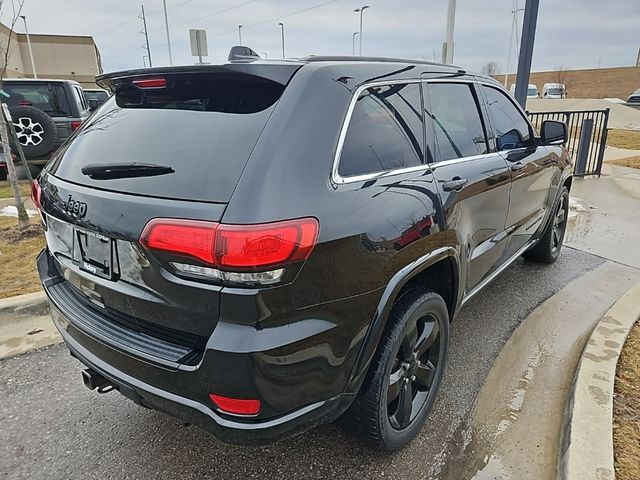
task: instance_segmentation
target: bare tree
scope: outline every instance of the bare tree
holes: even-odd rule
[[[442,58],[440,54],[434,49],[431,54],[430,56],[424,55],[423,54],[423,59],[430,62],[437,63],[442,63]]]
[[[6,161],[8,177],[11,185],[17,211],[18,215],[18,223],[20,228],[26,228],[29,224],[29,218],[21,196],[16,170],[12,158],[7,124],[4,111],[8,110],[3,103],[0,113],[0,142]],[[14,27],[20,16],[24,2],[24,0],[11,0],[11,22],[6,46],[0,42],[0,54],[3,61],[0,71],[0,90],[2,89],[3,81],[7,68],[10,54],[12,50],[12,42],[14,35]],[[0,0],[0,15],[2,14],[2,10],[8,2],[5,0]],[[0,101],[4,101],[4,97],[0,97]]]
[[[501,66],[495,61],[491,61],[484,64],[481,70],[481,73],[488,76],[493,76],[493,77],[497,76],[501,69]]]
[[[560,66],[555,69],[554,78],[555,82],[564,85],[564,95],[566,96],[568,89],[571,84],[571,80],[569,72],[569,69],[563,66]]]

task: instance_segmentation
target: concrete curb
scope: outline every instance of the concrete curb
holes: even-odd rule
[[[46,296],[43,292],[37,292],[28,294],[11,297],[0,300],[0,322],[6,318],[13,318],[16,316],[23,316],[46,315],[49,313],[49,305]]]
[[[618,359],[629,332],[640,316],[640,282],[622,295],[596,325],[583,351],[574,377],[572,389],[566,406],[560,448],[558,468],[558,478],[565,480],[611,480],[615,479],[613,448],[612,418],[613,412],[613,394],[616,370]]]

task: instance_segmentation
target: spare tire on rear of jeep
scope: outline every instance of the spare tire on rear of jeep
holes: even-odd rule
[[[43,111],[37,108],[30,106],[17,106],[9,109],[16,132],[18,140],[21,145],[26,158],[31,158],[44,157],[53,150],[58,138],[58,134],[56,126],[52,118]]]

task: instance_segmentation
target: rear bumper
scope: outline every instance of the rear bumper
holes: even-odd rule
[[[122,394],[139,405],[163,412],[204,429],[226,443],[251,445],[265,443],[301,433],[323,423],[332,421],[348,408],[352,400],[352,395],[343,394],[328,400],[307,406],[274,419],[249,423],[231,420],[218,414],[210,407],[196,401],[179,396],[145,383],[114,368],[98,358],[71,336],[59,321],[62,312],[57,311],[54,315],[54,321],[72,355],[83,364],[101,374]],[[52,304],[52,309],[57,308]]]
[[[56,289],[65,280],[51,271],[53,259],[45,250],[38,259],[38,267],[45,292],[49,299],[52,319],[74,357],[104,377],[126,397],[143,406],[161,411],[203,428],[227,443],[246,444],[258,444],[301,433],[319,424],[334,420],[348,408],[353,399],[353,393],[326,394],[322,387],[332,384],[334,375],[319,378],[317,370],[323,368],[318,358],[307,358],[312,362],[308,366],[302,362],[283,366],[281,358],[290,358],[289,354],[278,356],[271,351],[221,351],[214,348],[217,342],[213,335],[198,365],[161,364],[114,346],[108,331],[91,329],[90,310],[84,311],[70,303],[62,301]],[[209,392],[241,398],[260,398],[264,407],[263,412],[256,418],[240,418],[219,412],[208,396]],[[241,331],[231,331],[232,336],[244,335]],[[312,336],[298,340],[308,344]],[[288,407],[293,400],[298,406]],[[216,330],[224,334],[224,327]]]

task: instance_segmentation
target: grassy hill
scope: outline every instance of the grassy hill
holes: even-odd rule
[[[569,98],[601,98],[616,97],[625,100],[634,91],[640,87],[640,67],[615,67],[609,68],[574,70],[568,70],[561,72],[555,71],[531,72],[530,83],[536,84],[541,94],[544,83],[566,83]],[[516,74],[509,74],[507,89],[516,80]],[[494,76],[499,81],[504,84],[504,74]]]

